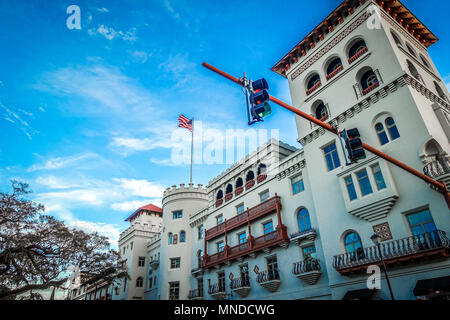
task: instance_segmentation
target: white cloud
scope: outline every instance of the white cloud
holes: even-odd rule
[[[100,12],[104,13],[108,13],[110,11],[106,8],[105,7],[101,8],[97,8],[97,11]]]
[[[18,125],[19,129],[23,131],[28,138],[30,139],[32,138],[32,134],[38,133],[36,130],[32,129],[28,122],[24,120],[16,113],[6,106],[1,102],[0,101],[0,106],[6,113],[4,116],[4,120]]]
[[[46,112],[46,110],[42,107],[37,108],[42,112]]]
[[[46,206],[46,213],[51,214],[65,222],[67,226],[84,231],[88,233],[92,233],[97,232],[101,235],[108,237],[113,247],[117,246],[120,234],[121,233],[119,225],[112,224],[102,223],[83,220],[76,218],[73,213],[60,204],[54,204],[52,205]]]
[[[111,209],[118,211],[129,212],[133,212],[139,208],[146,205],[151,203],[152,204],[159,206],[161,206],[161,198],[157,199],[136,200],[129,201],[123,202],[120,202],[111,204]]]
[[[144,51],[134,51],[130,53],[134,62],[144,64],[148,59],[148,58],[152,55]]]
[[[97,29],[93,28],[88,30],[89,35],[93,36],[97,34],[98,34],[109,40],[114,40],[116,37],[125,41],[133,42],[137,40],[136,33],[136,28],[132,28],[125,32],[123,31],[116,31],[114,28],[105,26],[106,25],[100,25]]]
[[[36,179],[36,183],[47,187],[51,189],[68,189],[80,187],[80,185],[76,184],[69,183],[68,184],[67,179],[63,179],[58,177],[52,176],[48,176],[44,177],[39,177]]]
[[[161,186],[153,183],[147,180],[127,179],[123,178],[121,179],[115,178],[114,181],[120,183],[122,188],[129,192],[131,195],[144,197],[151,198],[157,198],[162,197],[163,193],[165,189]]]
[[[69,166],[81,161],[97,157],[99,156],[93,153],[85,153],[66,157],[58,157],[47,160],[44,164],[37,164],[33,165],[27,169],[28,172],[32,172],[44,170],[52,170],[61,169]]]
[[[82,113],[97,114],[104,116],[106,112],[126,112],[127,120],[132,119],[145,119],[146,114],[151,113],[154,117],[160,113],[152,106],[157,102],[155,96],[151,94],[134,80],[122,74],[118,68],[98,65],[92,66],[85,66],[73,68],[66,68],[60,69],[55,72],[45,73],[39,83],[35,87],[40,90],[49,91],[57,95],[69,95],[75,98],[80,97],[88,103],[77,104],[70,110],[74,113]]]

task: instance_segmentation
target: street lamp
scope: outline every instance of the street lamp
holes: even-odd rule
[[[384,259],[382,254],[379,235],[375,234],[374,233],[371,237],[371,239],[376,246],[377,246],[378,250],[381,260],[383,267],[384,272],[392,300],[395,300],[394,296],[390,282],[387,271]]]

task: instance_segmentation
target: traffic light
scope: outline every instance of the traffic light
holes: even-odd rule
[[[250,87],[250,93],[251,91],[250,98],[251,110],[250,112],[252,116],[254,122],[264,121],[262,119],[271,113],[271,108],[268,102],[270,99],[268,92],[269,87],[267,82],[264,78],[255,81],[251,83]]]
[[[362,141],[360,138],[360,134],[358,130],[359,129],[353,128],[355,129],[345,130],[343,132],[343,137],[345,142],[346,148],[348,152],[350,160],[350,163],[357,163],[358,161],[366,158],[366,155],[364,150]]]

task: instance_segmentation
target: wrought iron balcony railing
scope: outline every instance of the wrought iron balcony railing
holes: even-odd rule
[[[278,204],[281,208],[280,196],[275,196],[258,205],[245,211],[242,213],[231,218],[226,220],[222,223],[205,231],[205,236],[206,240],[210,240],[223,234],[225,230],[230,231],[248,222],[248,220],[253,220],[271,212],[275,211]]]
[[[280,275],[278,270],[276,269],[272,269],[274,270],[269,270],[263,271],[258,273],[257,279],[256,279],[259,284],[264,283],[272,281],[276,281],[280,280]]]
[[[201,289],[197,288],[197,289],[190,290],[188,295],[188,299],[196,299],[203,298],[203,289]]]
[[[221,263],[241,257],[247,255],[249,255],[255,252],[278,245],[282,246],[285,244],[289,243],[289,238],[287,234],[287,229],[283,224],[275,231],[256,238],[250,238],[247,242],[239,244],[235,246],[231,247],[225,247],[224,250],[215,254],[205,256],[205,262],[202,268],[209,268]]]
[[[321,267],[318,259],[312,258],[308,259],[306,259],[303,261],[298,262],[294,263],[293,267],[293,271],[292,271],[294,275],[297,275],[314,271],[321,271]]]
[[[380,246],[383,257],[387,265],[399,262],[400,261],[405,262],[431,256],[448,256],[450,253],[450,241],[447,237],[446,233],[439,230],[434,231],[397,240],[381,243]],[[363,270],[370,264],[379,264],[381,260],[377,246],[374,246],[359,250],[356,252],[346,253],[334,256],[333,265],[336,270],[342,274],[346,274]]]
[[[231,280],[230,288],[233,290],[248,287],[250,287],[250,282],[249,277],[245,276],[244,277],[236,278]]]
[[[219,294],[227,292],[226,291],[225,284],[219,283],[215,283],[217,284],[213,284],[208,287],[208,293],[211,295]]]
[[[450,158],[445,158],[447,159],[441,159],[430,162],[425,166],[423,170],[424,174],[432,178],[436,178],[450,173]]]

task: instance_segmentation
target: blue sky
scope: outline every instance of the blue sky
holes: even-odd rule
[[[69,225],[90,231],[97,230],[115,240],[127,224],[123,220],[139,206],[151,202],[159,204],[164,188],[189,180],[189,165],[175,165],[169,161],[174,144],[170,135],[177,130],[177,117],[182,114],[201,120],[205,129],[247,129],[242,94],[239,88],[200,66],[204,60],[238,77],[244,71],[253,78],[266,77],[271,87],[271,94],[290,103],[287,81],[269,69],[339,4],[340,0],[322,0],[319,5],[308,1],[212,1],[138,0],[130,1],[108,0],[43,1],[3,0],[0,4],[0,137],[0,191],[9,191],[9,179],[18,179],[29,183],[34,192],[32,198],[46,205],[48,213],[66,221]],[[450,5],[446,1],[434,0],[427,1],[405,0],[404,4],[441,39],[429,52],[446,82],[450,80],[450,66],[447,58],[450,44],[446,23]],[[291,114],[274,106],[274,111],[264,124],[258,124],[256,128],[278,129],[280,139],[297,147],[295,122]],[[205,184],[225,169],[227,164],[194,166],[194,182]],[[66,8],[74,3],[81,8],[82,30],[69,30],[66,26]],[[184,134],[189,145],[189,133],[185,129]]]

